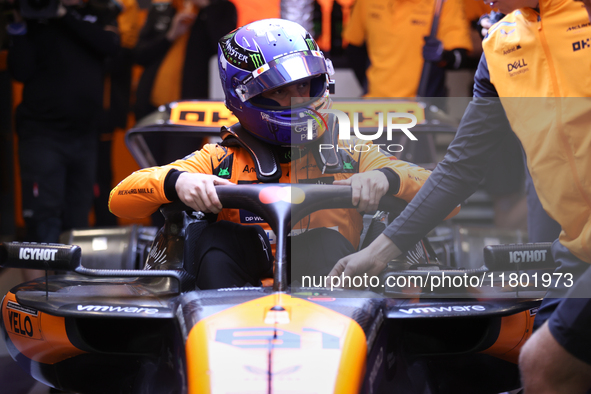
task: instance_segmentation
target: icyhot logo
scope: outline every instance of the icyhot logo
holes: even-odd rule
[[[29,248],[19,248],[19,259],[26,260],[55,261],[57,250],[55,249]]]
[[[541,262],[546,261],[546,254],[547,250],[531,250],[529,251],[517,251],[509,252],[510,259],[510,263],[516,263],[537,262]]]

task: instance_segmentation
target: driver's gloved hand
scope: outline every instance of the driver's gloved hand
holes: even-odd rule
[[[432,62],[436,63],[441,61],[443,57],[443,53],[444,51],[442,42],[436,38],[429,36],[425,36],[425,44],[423,48],[423,56],[425,61]]]

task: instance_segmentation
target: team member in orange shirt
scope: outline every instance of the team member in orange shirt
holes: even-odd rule
[[[338,262],[331,275],[357,275],[364,272],[379,272],[389,260],[410,247],[414,241],[434,226],[437,219],[474,191],[488,166],[495,164],[494,151],[511,128],[522,142],[533,181],[545,211],[562,226],[562,233],[552,246],[552,256],[559,265],[555,273],[571,279],[551,285],[535,320],[538,325],[545,321],[524,346],[520,358],[520,367],[526,393],[585,393],[591,386],[591,267],[591,139],[590,133],[591,61],[589,39],[591,28],[588,14],[582,4],[571,0],[499,0],[492,3],[503,13],[512,12],[490,28],[483,43],[484,51],[475,78],[474,99],[469,106],[446,156],[404,212],[367,248]]]
[[[466,52],[472,49],[468,23],[464,15],[463,6],[461,0],[448,0],[443,3],[437,37],[439,39],[425,45],[425,37],[429,36],[434,14],[434,1],[402,0],[357,0],[343,35],[350,45],[359,46],[366,44],[369,58],[371,64],[367,70],[368,90],[367,97],[416,97],[425,55],[439,66],[433,68],[425,97],[445,97],[444,68],[459,69],[467,59]]]

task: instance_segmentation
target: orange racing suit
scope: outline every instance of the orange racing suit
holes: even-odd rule
[[[172,202],[166,196],[164,184],[167,175],[173,170],[210,174],[227,179],[234,183],[258,183],[253,160],[248,152],[242,148],[209,144],[187,157],[164,166],[147,168],[135,172],[122,181],[111,191],[109,206],[112,213],[120,217],[129,218],[139,218],[151,215],[163,204]],[[281,164],[282,175],[279,183],[309,183],[330,184],[335,180],[346,179],[357,173],[385,168],[390,169],[400,180],[398,189],[394,196],[407,201],[411,200],[429,176],[430,171],[384,154],[375,145],[367,152],[357,152],[353,148],[350,152],[347,148],[360,142],[353,139],[344,143],[339,140],[339,153],[345,163],[341,172],[332,174],[323,174],[310,151],[298,158]],[[295,233],[308,229],[326,227],[338,230],[357,249],[363,226],[362,216],[354,209],[335,209],[314,213],[294,226]],[[274,235],[269,226],[257,216],[244,210],[232,209],[223,209],[218,216],[218,220],[226,220],[243,224],[259,224],[265,229],[272,245],[275,243]]]

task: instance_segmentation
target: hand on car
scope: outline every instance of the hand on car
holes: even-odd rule
[[[345,180],[337,180],[332,183],[336,185],[350,185],[352,188],[352,202],[354,206],[356,206],[358,212],[365,212],[367,213],[376,211],[380,200],[387,192],[389,188],[389,183],[385,174],[379,171],[368,171],[366,172],[356,174]]]
[[[399,249],[389,238],[382,234],[375,239],[369,246],[360,251],[344,257],[338,261],[330,272],[328,276],[348,277],[352,279],[355,276],[362,276],[365,274],[372,276],[377,275],[386,268],[388,262],[402,253]]]
[[[220,178],[214,175],[206,174],[182,172],[178,178],[175,187],[180,200],[186,205],[198,211],[215,213],[219,213],[223,207],[219,200],[214,185],[235,185],[227,179]]]

